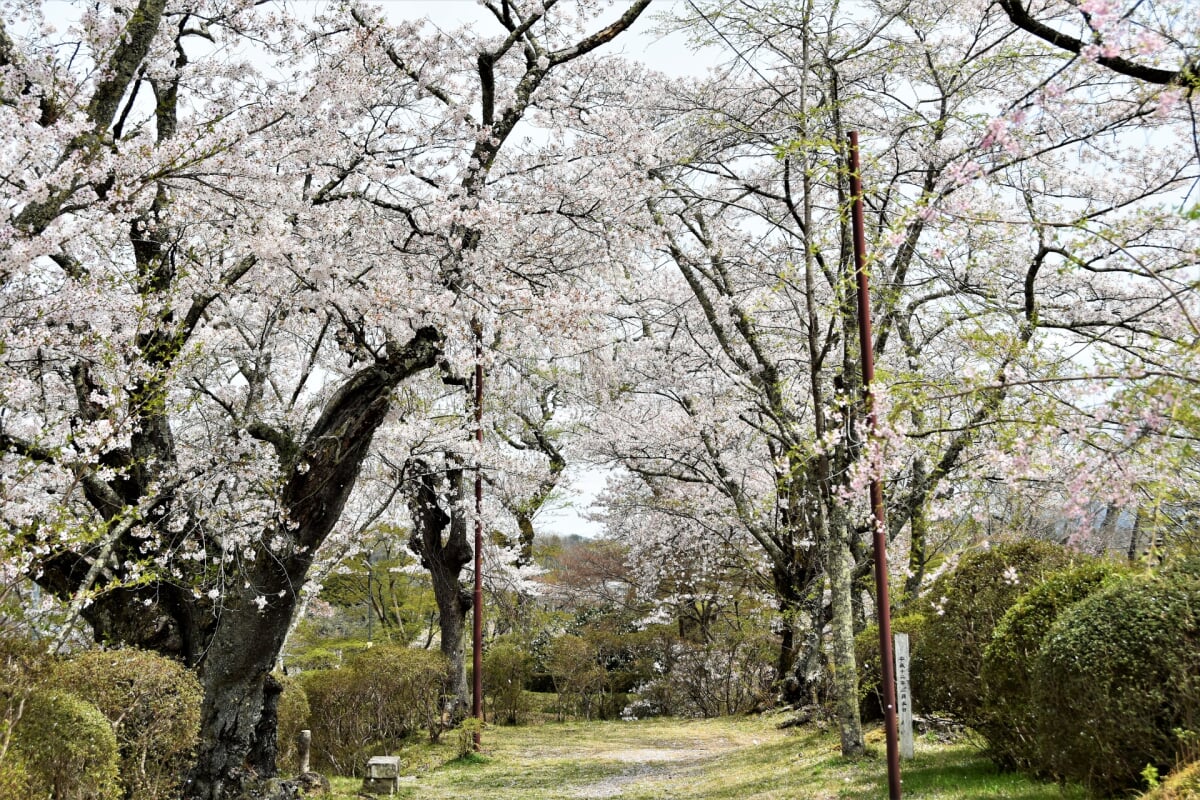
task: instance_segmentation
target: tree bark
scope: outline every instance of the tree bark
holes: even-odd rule
[[[828,540],[826,571],[830,582],[832,611],[831,628],[831,661],[842,756],[850,757],[862,756],[865,749],[859,708],[858,677],[854,648],[853,580],[853,559],[849,549],[848,536],[852,530],[842,513],[835,511],[831,520]]]
[[[408,501],[413,522],[410,547],[430,574],[436,603],[439,611],[440,648],[450,664],[446,690],[446,711],[452,723],[460,722],[470,707],[464,656],[464,636],[466,616],[473,607],[473,596],[462,585],[460,578],[462,571],[475,557],[467,535],[462,468],[453,468],[437,473],[424,461],[414,459],[408,464],[415,476],[407,485]]]

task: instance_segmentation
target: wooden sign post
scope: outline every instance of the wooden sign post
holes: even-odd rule
[[[911,696],[909,637],[907,633],[896,633],[894,645],[896,682],[896,693],[899,729],[900,756],[905,759],[914,758],[913,723]]]

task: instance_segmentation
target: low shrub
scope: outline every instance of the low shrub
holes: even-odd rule
[[[1186,572],[1166,573],[1114,581],[1064,611],[1045,636],[1034,669],[1033,700],[1043,711],[1038,724],[1039,756],[1046,769],[1055,776],[1084,783],[1095,792],[1111,795],[1137,788],[1148,765],[1163,775],[1186,753],[1200,726],[1200,580]]]
[[[879,628],[875,623],[869,625],[855,637],[855,655],[859,673],[859,688],[860,712],[864,721],[882,720],[884,716],[880,659]],[[918,713],[925,710],[923,697],[927,690],[922,661],[925,642],[926,616],[920,613],[909,613],[892,617],[892,632],[909,634],[910,654],[909,668],[913,710]]]
[[[343,661],[343,651],[321,647],[313,647],[302,652],[289,655],[286,662],[289,671],[308,671],[334,669],[340,667]]]
[[[44,645],[40,647],[31,640],[12,631],[0,630],[0,798],[23,798],[27,795],[28,781],[24,768],[17,762],[15,754],[4,749],[3,743],[10,741],[16,726],[19,722],[29,695],[43,680],[46,672],[50,669],[51,662],[45,651]],[[15,786],[25,787],[19,793]]]
[[[1150,791],[1141,796],[1141,800],[1200,800],[1200,760],[1183,766],[1174,771]]]
[[[148,651],[124,649],[86,652],[60,664],[54,670],[53,681],[60,688],[93,704],[111,724],[119,745],[121,781],[128,797],[144,800],[157,800],[178,797],[180,780],[187,771],[199,731],[202,690],[194,674],[177,662]]]
[[[974,726],[982,722],[983,688],[980,679],[984,650],[991,640],[996,625],[1023,592],[1041,582],[1046,575],[1063,568],[1072,561],[1072,553],[1059,546],[1036,539],[1004,543],[965,555],[954,570],[941,575],[923,596],[926,624],[920,661],[924,675],[922,701],[927,711],[945,712],[964,724]]]
[[[297,737],[301,731],[309,728],[310,706],[304,689],[299,679],[292,676],[277,675],[276,676],[282,687],[277,710],[277,729],[278,765],[281,771],[298,772],[300,765]]]
[[[982,674],[985,691],[982,713],[975,726],[988,745],[990,755],[1000,766],[1038,772],[1040,740],[1036,729],[1043,710],[1033,699],[1034,671],[1043,640],[1057,618],[1072,606],[1100,589],[1125,571],[1113,562],[1097,559],[1084,561],[1054,574],[1019,597],[996,626],[992,639],[984,651]]]
[[[338,774],[361,777],[367,758],[397,749],[404,739],[423,729],[435,739],[441,732],[441,699],[448,663],[440,653],[397,646],[379,646],[348,656],[345,667],[302,673],[300,681],[307,697],[311,718],[321,722],[312,729],[313,769],[327,769]]]
[[[550,646],[546,667],[552,677],[559,701],[558,705],[560,717],[574,715],[589,719],[598,715],[608,686],[608,675],[599,663],[597,650],[584,637],[568,634],[556,638]]]
[[[483,681],[485,698],[490,702],[493,719],[514,725],[524,722],[533,707],[525,689],[533,674],[534,662],[532,654],[514,638],[505,635],[494,641],[485,653],[483,659]]]
[[[758,635],[754,632],[725,630],[706,642],[682,641],[678,643],[671,668],[663,679],[670,684],[669,694],[676,700],[669,713],[681,716],[709,718],[750,712],[770,695],[775,677],[773,661],[777,645],[768,635]]]
[[[116,800],[122,796],[118,773],[119,757],[117,739],[107,719],[95,706],[82,699],[58,690],[35,690],[27,698],[21,718],[16,726],[10,748],[27,775],[29,792],[32,797],[60,800]]]
[[[41,800],[35,794],[28,774],[23,765],[14,754],[0,761],[0,797],[10,800]]]

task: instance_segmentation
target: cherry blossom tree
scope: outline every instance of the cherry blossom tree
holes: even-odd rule
[[[606,412],[607,454],[651,484],[662,512],[735,519],[771,576],[784,623],[781,680],[791,676],[794,697],[803,684],[800,635],[814,648],[828,619],[844,752],[861,748],[855,713],[854,582],[867,574],[865,483],[872,473],[885,476],[891,536],[909,551],[907,591],[916,591],[929,559],[928,532],[941,516],[973,513],[971,488],[997,481],[1054,481],[1075,497],[1127,504],[1134,454],[1112,430],[1143,413],[1108,400],[1135,386],[1165,340],[1184,342],[1194,300],[1187,278],[1197,259],[1178,200],[1197,177],[1187,115],[1166,96],[1085,61],[1066,70],[1058,50],[1024,44],[998,9],[927,2],[871,4],[869,12],[810,2],[797,7],[747,1],[695,5],[684,23],[703,39],[732,48],[731,64],[709,80],[654,95],[646,114],[662,126],[677,120],[670,160],[655,170],[665,189],[652,206],[660,227],[661,282],[630,298],[620,356],[631,366],[610,388],[616,401]],[[855,127],[865,132],[868,229],[885,429],[875,441],[864,437],[852,289],[845,134]]]
[[[268,676],[318,548],[336,531],[378,432],[395,423],[394,393],[423,371],[463,374],[472,324],[536,308],[546,326],[570,321],[561,293],[572,267],[596,271],[612,261],[628,242],[609,196],[624,183],[621,160],[563,133],[580,99],[602,89],[609,69],[590,54],[629,26],[648,4],[641,0],[602,20],[593,4],[489,2],[497,33],[434,31],[416,22],[392,24],[366,6],[336,7],[307,22],[257,3],[140,1],[93,4],[57,32],[38,7],[21,7],[0,30],[4,189],[0,437],[5,549],[17,569],[65,600],[101,641],[153,648],[195,667],[205,689],[200,752],[185,794],[193,798],[226,798],[274,771],[274,705],[279,689]]]

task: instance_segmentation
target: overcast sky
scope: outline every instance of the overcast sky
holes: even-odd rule
[[[599,52],[621,54],[638,59],[652,68],[676,76],[702,73],[708,64],[688,50],[686,37],[678,33],[664,36],[653,31],[659,24],[657,18],[687,0],[653,0],[649,9],[640,16],[633,28],[604,48]],[[440,27],[451,29],[463,24],[491,22],[491,14],[475,0],[374,0],[390,13],[414,19],[427,18]],[[613,2],[610,16],[615,19],[628,5],[622,2]]]

